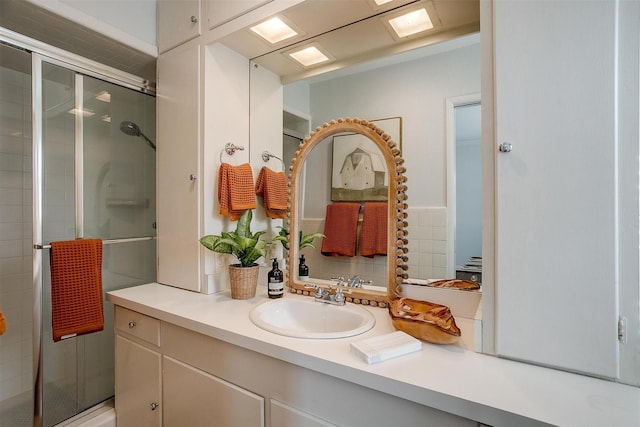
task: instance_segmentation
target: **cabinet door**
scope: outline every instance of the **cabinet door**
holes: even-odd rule
[[[496,260],[496,349],[501,356],[608,377],[617,377],[616,248],[616,193],[615,60],[615,2],[583,2],[505,1],[494,1],[496,136],[498,143],[509,142],[514,150],[497,153]]]
[[[172,427],[188,426],[193,427],[205,426],[238,427],[257,427],[264,426],[264,399],[260,396],[171,358],[164,356],[163,388],[164,416],[163,421],[165,426]]]
[[[200,35],[200,0],[158,0],[157,5],[157,11],[158,15],[157,22],[158,28],[157,33],[159,52],[161,53],[179,45]]]
[[[161,425],[160,391],[161,385],[160,381],[161,375],[161,355],[153,351],[120,336],[116,335],[115,346],[116,355],[115,366],[115,399],[117,422],[118,427],[148,427]]]
[[[270,2],[271,0],[207,0],[208,4],[208,28],[214,28],[239,16]]]
[[[158,211],[158,282],[169,285],[196,291],[200,290],[199,198],[198,159],[199,135],[200,51],[198,46],[186,48],[182,46],[159,56],[158,61],[157,129],[158,147],[158,193],[157,197]]]
[[[307,413],[301,411],[283,403],[273,399],[272,398],[270,407],[271,411],[270,421],[272,427],[278,426],[279,427],[330,427],[336,425],[327,422],[319,418]]]

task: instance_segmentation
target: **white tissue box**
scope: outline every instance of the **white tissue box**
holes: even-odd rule
[[[369,338],[359,341],[351,343],[352,352],[370,364],[376,363],[407,354],[422,350],[422,342],[419,340],[401,331],[396,331],[383,335]]]

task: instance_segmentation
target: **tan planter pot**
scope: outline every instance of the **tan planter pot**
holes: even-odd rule
[[[234,264],[229,266],[229,271],[231,294],[232,299],[249,299],[255,297],[258,282],[259,268],[259,264],[253,264],[253,266],[247,267],[243,267],[239,264]]]

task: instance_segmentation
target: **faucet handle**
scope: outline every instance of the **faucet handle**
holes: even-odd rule
[[[331,277],[331,280],[336,281],[338,282],[338,286],[342,285],[347,282],[344,276],[334,276],[336,277]]]

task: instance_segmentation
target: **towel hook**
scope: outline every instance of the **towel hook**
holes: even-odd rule
[[[274,158],[280,160],[282,167],[282,171],[285,172],[285,165],[283,160],[279,157],[273,154],[266,150],[262,152],[262,158],[265,163],[269,162],[271,158]]]
[[[220,153],[220,163],[222,163],[222,156],[225,151],[227,155],[231,156],[238,150],[242,151],[245,148],[242,146],[238,146],[232,143],[226,143],[224,148]]]

